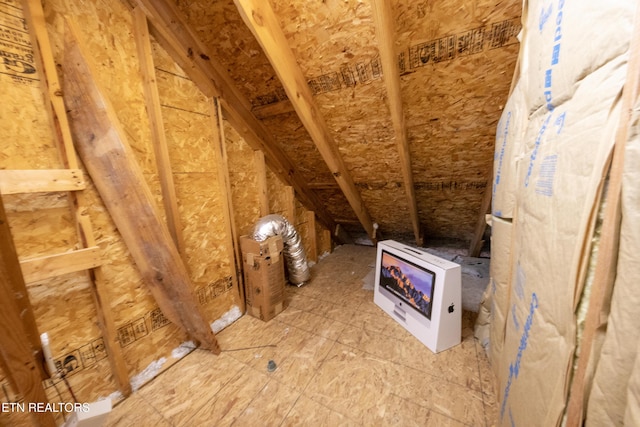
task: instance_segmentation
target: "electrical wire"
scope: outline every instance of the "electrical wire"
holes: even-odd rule
[[[66,374],[63,374],[61,371],[61,377],[65,384],[74,402],[74,403],[78,403],[78,402],[74,393],[66,377]]]
[[[58,396],[60,402],[62,403],[63,399],[61,394],[53,378],[51,378],[51,382]],[[62,411],[63,422],[64,420],[66,423],[66,417],[64,411]]]

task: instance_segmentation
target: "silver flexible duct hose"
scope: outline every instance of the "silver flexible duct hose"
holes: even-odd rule
[[[289,276],[289,281],[293,284],[300,286],[310,279],[309,268],[307,262],[306,254],[299,235],[292,224],[288,220],[280,215],[272,214],[263,217],[257,222],[254,228],[253,238],[260,242],[277,235],[282,237],[283,241],[285,261],[287,265]]]

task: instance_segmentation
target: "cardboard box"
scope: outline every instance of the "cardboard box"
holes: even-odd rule
[[[461,265],[436,256],[416,248],[391,240],[377,242],[376,274],[374,292],[374,302],[394,320],[434,353],[446,350],[461,343]]]
[[[246,236],[240,236],[240,243],[243,260],[244,282],[247,312],[251,315],[264,321],[270,320],[286,308],[285,293],[284,264],[282,255],[283,245],[282,239],[279,235],[272,237],[263,242],[258,242]]]

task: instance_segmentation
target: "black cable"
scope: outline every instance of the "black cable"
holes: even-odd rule
[[[56,391],[60,402],[63,402],[63,399],[59,390],[54,380],[52,378],[51,380],[52,384]],[[63,421],[67,422],[66,421],[66,417],[64,411],[62,411]]]
[[[74,393],[67,379],[66,380],[66,375],[61,372],[61,377],[65,384],[74,402],[74,403],[78,403],[78,402]]]

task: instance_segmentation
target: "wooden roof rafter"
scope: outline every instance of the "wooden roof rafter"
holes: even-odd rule
[[[301,202],[308,208],[316,213],[320,221],[333,232],[337,225],[316,194],[307,186],[306,181],[300,174],[294,164],[284,152],[264,126],[251,111],[251,104],[239,91],[226,71],[212,60],[212,56],[185,22],[180,13],[169,0],[135,0],[135,5],[143,10],[149,22],[150,31],[153,36],[182,68],[205,95],[219,97],[225,117],[253,149],[263,151],[266,162],[278,177],[294,188]]]
[[[250,0],[233,0],[241,16],[258,41],[284,87],[286,93],[300,119],[341,189],[364,229],[372,240],[376,239],[376,230],[370,215],[354,182],[340,154],[323,116],[313,98],[313,94],[280,26],[273,10],[268,1]]]
[[[421,229],[416,199],[406,125],[402,99],[399,70],[397,64],[397,56],[394,49],[395,35],[391,7],[388,0],[372,0],[372,8],[379,48],[384,80],[398,151],[410,218],[416,243],[421,247],[422,243]]]

